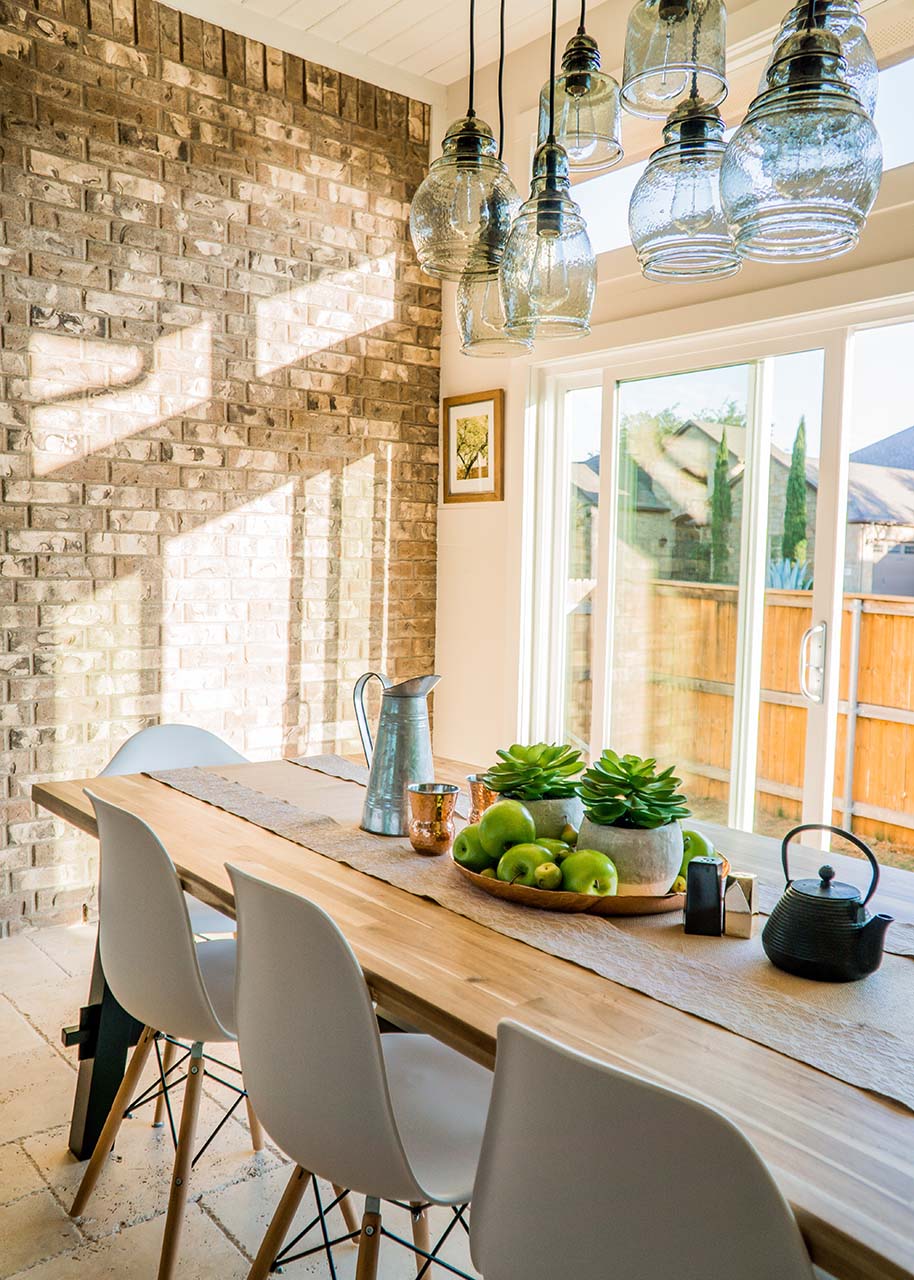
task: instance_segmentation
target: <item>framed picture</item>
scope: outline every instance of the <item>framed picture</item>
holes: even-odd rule
[[[502,501],[504,494],[504,467],[503,444],[504,390],[497,390],[445,398],[443,404],[443,502]]]

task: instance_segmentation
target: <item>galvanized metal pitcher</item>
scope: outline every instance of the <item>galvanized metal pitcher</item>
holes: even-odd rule
[[[356,717],[363,748],[370,772],[361,825],[364,830],[387,835],[407,835],[410,815],[407,793],[408,784],[433,781],[434,776],[427,696],[440,679],[438,675],[416,677],[392,686],[385,675],[369,671],[357,680],[353,695]],[[364,703],[364,689],[371,679],[378,679],[384,689],[376,741],[372,743]]]

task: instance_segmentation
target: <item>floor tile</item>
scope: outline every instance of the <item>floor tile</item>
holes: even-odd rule
[[[0,1147],[0,1206],[5,1206],[37,1190],[44,1189],[45,1184],[32,1163],[18,1143],[13,1142]]]
[[[68,972],[33,941],[40,935],[36,932],[24,933],[0,940],[0,992],[14,991],[21,982],[30,985],[42,980],[52,983]],[[86,974],[90,970],[85,966]]]
[[[71,976],[83,976],[88,983],[94,953],[98,926],[86,924],[43,928],[27,935],[37,949]]]
[[[81,1235],[49,1191],[41,1190],[0,1209],[0,1276],[9,1276],[79,1244]]]
[[[77,1075],[66,1062],[30,1031],[37,1046],[28,1052],[21,1052],[4,1057],[0,1053],[0,1134],[9,1141],[38,1133],[68,1123]]]
[[[16,1274],[14,1280],[150,1280],[156,1273],[165,1218],[159,1217],[126,1229],[97,1243],[88,1243],[52,1260]],[[190,1280],[245,1280],[250,1264],[221,1231],[196,1205],[189,1205],[181,1241],[179,1273]],[[8,1276],[0,1262],[0,1277]]]

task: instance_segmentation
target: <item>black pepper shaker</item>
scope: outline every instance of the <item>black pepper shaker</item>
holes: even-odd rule
[[[684,929],[686,933],[707,936],[722,936],[724,929],[724,899],[721,861],[712,857],[695,857],[688,863]]]

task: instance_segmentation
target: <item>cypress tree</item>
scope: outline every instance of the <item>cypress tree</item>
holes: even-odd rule
[[[793,445],[791,462],[786,491],[783,534],[781,550],[784,560],[802,562],[806,557],[808,511],[807,506],[806,465],[806,431],[805,416],[801,416]]]
[[[727,582],[729,573],[729,554],[730,528],[732,517],[732,495],[729,482],[729,452],[725,427],[715,457],[711,501],[711,577],[714,582]]]

